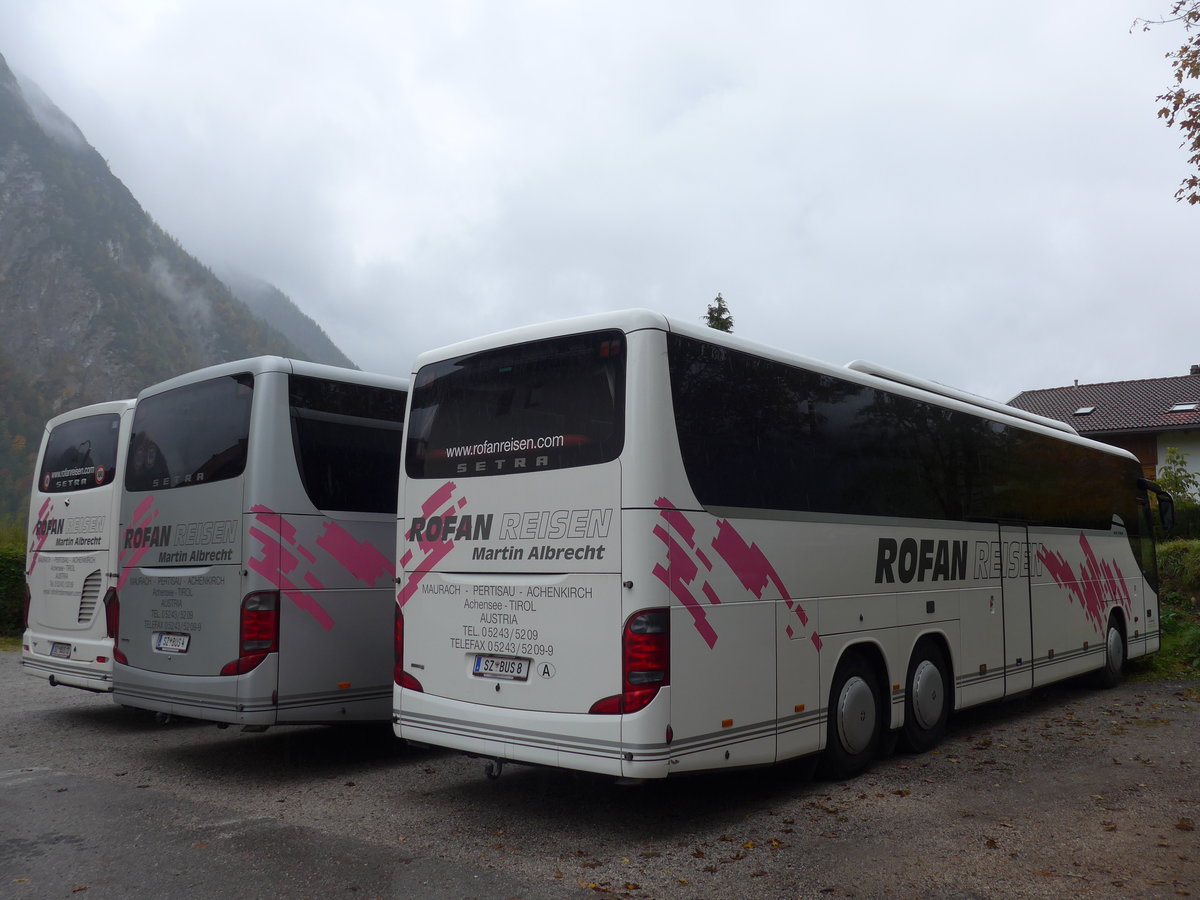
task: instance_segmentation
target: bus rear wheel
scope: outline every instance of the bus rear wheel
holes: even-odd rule
[[[831,690],[827,719],[827,739],[821,765],[823,775],[838,780],[853,777],[867,768],[878,752],[881,731],[880,716],[879,687],[871,666],[860,654],[852,653],[842,660],[836,671]]]
[[[1124,634],[1115,619],[1109,619],[1106,634],[1106,657],[1104,666],[1096,672],[1095,679],[1096,685],[1105,689],[1114,687],[1121,682],[1126,658],[1126,648]]]
[[[908,666],[905,697],[905,718],[902,735],[904,748],[913,753],[923,753],[935,747],[944,737],[951,704],[949,669],[942,649],[934,640],[922,640],[915,648]]]

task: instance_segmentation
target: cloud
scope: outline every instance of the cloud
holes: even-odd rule
[[[1142,6],[1125,0],[964,4],[947,2],[820,9],[794,3],[472,2],[414,5],[375,2],[137,3],[34,0],[0,7],[1,52],[68,113],[158,222],[206,262],[249,270],[284,289],[363,368],[397,373],[422,349],[541,319],[643,304],[696,322],[718,290],[728,299],[741,335],[835,362],[864,357],[1004,401],[1024,388],[1174,374],[1196,361],[1182,322],[1190,315],[1197,214],[1171,199],[1185,166],[1177,139],[1156,120],[1154,97],[1170,83],[1163,55],[1179,38],[1168,30],[1129,31]]]

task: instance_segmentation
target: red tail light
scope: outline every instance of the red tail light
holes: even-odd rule
[[[31,590],[27,581],[23,606],[23,629],[28,629],[29,625],[29,620],[31,601]]]
[[[106,626],[106,635],[113,640],[113,657],[115,661],[124,664],[128,664],[128,658],[119,647],[119,629],[120,607],[119,597],[115,588],[110,587],[106,593],[104,599]]]
[[[415,677],[404,671],[404,622],[402,609],[397,605],[395,610],[394,625],[394,683],[406,689],[423,692],[423,686]]]
[[[647,706],[654,698],[661,687],[669,684],[669,654],[670,642],[669,609],[662,608],[642,611],[634,615],[626,622],[622,635],[622,693],[596,701],[588,711],[593,714],[618,714],[635,712]]]
[[[254,670],[270,653],[279,652],[279,591],[266,591],[248,594],[242,602],[240,624],[239,657],[223,666],[220,675],[238,675]]]

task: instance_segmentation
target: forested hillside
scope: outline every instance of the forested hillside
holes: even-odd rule
[[[187,252],[154,222],[80,131],[35,85],[18,80],[0,55],[0,322],[0,387],[4,398],[0,413],[0,519],[24,518],[35,453],[44,421],[54,414],[88,403],[134,395],[143,387],[179,373],[218,362],[271,353],[346,365],[349,361],[334,347],[311,343],[307,352],[266,321],[291,304],[282,294],[256,315],[212,271]]]

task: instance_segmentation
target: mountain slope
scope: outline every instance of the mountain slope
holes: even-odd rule
[[[350,368],[358,368],[332,341],[315,321],[300,310],[286,294],[267,282],[241,272],[222,271],[218,274],[236,296],[255,314],[280,332],[313,361]]]
[[[190,255],[151,219],[73,123],[34,86],[17,80],[0,55],[0,322],[0,388],[5,392],[0,414],[0,517],[22,517],[42,423],[53,414],[91,402],[135,395],[142,387],[177,374],[214,363],[268,353],[307,358],[311,357],[249,310],[212,272]]]

